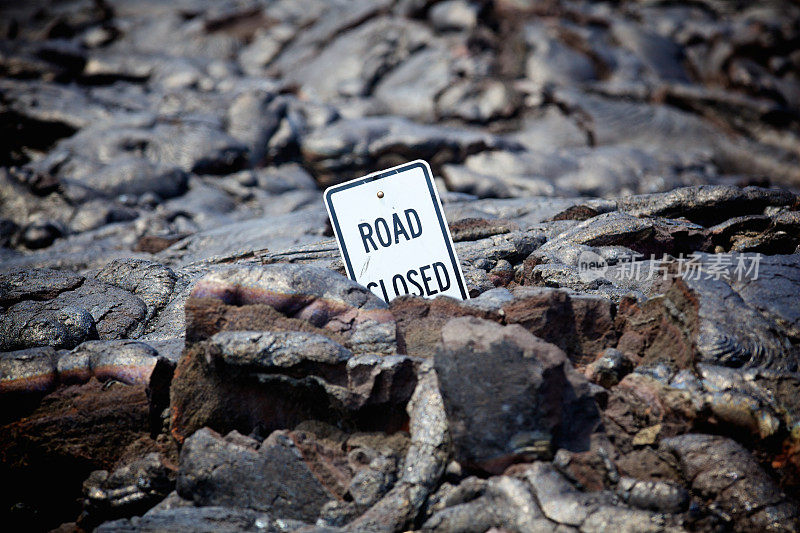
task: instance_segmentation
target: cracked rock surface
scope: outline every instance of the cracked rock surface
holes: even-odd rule
[[[697,532],[800,531],[800,9],[796,2],[439,0],[184,0],[166,3],[125,0],[34,0],[0,5],[0,340],[0,521],[8,530],[134,532],[179,531]],[[416,159],[430,162],[471,299],[399,297],[388,304],[347,277],[321,197],[325,187]]]

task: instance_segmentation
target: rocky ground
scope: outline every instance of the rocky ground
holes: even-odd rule
[[[786,1],[757,2],[370,0],[81,1],[4,2],[0,7],[0,307],[0,520],[9,530],[188,531],[795,531],[800,529],[800,39],[800,5]],[[399,298],[387,304],[345,277],[320,193],[328,185],[418,158],[431,162],[472,300]],[[586,275],[582,256],[604,263],[602,275]]]

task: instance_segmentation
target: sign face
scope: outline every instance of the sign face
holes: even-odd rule
[[[461,299],[469,299],[465,283],[429,166],[425,161],[418,160],[328,188],[324,193],[325,203],[347,272],[350,278],[364,286],[388,303],[397,296],[412,294],[430,298],[442,294]]]

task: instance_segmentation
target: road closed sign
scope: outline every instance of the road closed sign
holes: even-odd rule
[[[323,196],[348,276],[367,288],[388,303],[396,297],[409,294],[431,298],[442,294],[461,299],[468,299],[466,286],[430,168],[425,161],[418,160],[328,188]]]

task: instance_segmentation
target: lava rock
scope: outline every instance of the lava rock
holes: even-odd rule
[[[40,346],[52,346],[58,348],[72,348],[84,341],[99,337],[93,316],[86,309],[73,306],[56,306],[26,301],[11,306],[0,320],[0,349],[8,351]]]
[[[127,260],[114,260],[98,272],[97,279],[131,292],[141,299],[147,307],[146,321],[150,321],[169,301],[176,282],[177,276],[170,268],[154,262],[143,260],[129,259]]]
[[[754,214],[761,214],[766,207],[788,205],[795,201],[794,195],[789,191],[751,187],[742,188],[718,185],[679,188],[671,192],[634,196],[617,200],[619,210],[637,216],[658,216],[665,217],[680,216],[700,224],[711,225],[727,220],[728,216],[720,213],[734,211],[737,215]]]
[[[12,271],[0,273],[0,305],[7,306],[23,300],[48,300],[54,298],[62,292],[77,288],[84,281],[84,277],[73,273],[43,269],[39,270]]]
[[[173,435],[179,441],[206,425],[224,431],[235,429],[248,433],[257,428],[266,430],[290,427],[306,419],[358,422],[367,423],[371,419],[370,412],[379,406],[387,410],[389,416],[372,422],[380,428],[391,429],[403,423],[401,411],[416,386],[415,363],[403,356],[353,355],[350,351],[321,335],[299,332],[267,332],[231,331],[218,333],[208,340],[190,345],[180,359],[170,391]]]
[[[158,453],[150,452],[143,457],[118,468],[110,473],[105,470],[95,470],[83,484],[84,499],[84,511],[81,517],[81,526],[85,528],[104,521],[133,514],[141,514],[163,499],[175,486],[175,472],[170,470]]]
[[[177,492],[199,506],[220,506],[241,507],[271,513],[275,516],[308,521],[315,521],[323,504],[334,496],[318,483],[318,481],[302,460],[302,456],[288,437],[278,433],[272,435],[260,445],[254,440],[232,433],[226,439],[207,429],[201,429],[186,441],[181,452],[181,462],[177,482]]]
[[[111,339],[135,336],[142,330],[146,313],[145,304],[137,297],[126,291],[98,281],[88,280],[73,290],[62,292],[52,299],[42,302],[28,300],[12,305],[0,320],[0,346],[5,350],[18,349],[35,346],[51,346],[71,348],[86,340],[96,338]]]
[[[440,340],[441,329],[450,318],[461,316],[472,316],[505,324],[519,324],[538,337],[557,346],[566,352],[571,361],[576,364],[584,364],[593,360],[597,351],[615,345],[618,335],[613,304],[607,299],[570,293],[566,291],[547,288],[516,287],[512,290],[500,289],[490,290],[466,302],[460,302],[447,298],[439,298],[432,300],[410,297],[404,297],[393,300],[390,306],[397,321],[399,346],[410,355],[421,357],[432,357]],[[564,329],[564,324],[572,324],[569,328]]]
[[[341,35],[331,43],[316,57],[299,68],[292,69],[289,75],[290,81],[301,85],[306,92],[324,100],[330,100],[340,96],[366,96],[378,78],[397,65],[408,56],[410,52],[419,48],[431,37],[428,29],[418,23],[390,17],[379,17]],[[384,45],[388,41],[393,42],[392,46]]]
[[[749,452],[739,444],[725,437],[695,434],[672,437],[664,442],[664,446],[678,457],[685,476],[691,483],[692,490],[705,500],[714,502],[728,514],[733,525],[739,530],[756,529],[768,527],[781,531],[790,531],[798,528],[800,521],[800,508],[797,503],[787,499],[774,482],[759,466]]]
[[[518,325],[504,326],[475,318],[465,317],[450,320],[442,329],[442,343],[434,359],[441,384],[459,462],[490,472],[499,472],[510,464],[526,457],[547,457],[552,446],[580,449],[587,446],[589,436],[599,424],[598,413],[585,381],[573,370],[565,354],[558,348],[532,335]]]
[[[395,349],[395,322],[385,303],[362,287],[329,271],[309,266],[280,264],[261,267],[231,268],[208,275],[197,282],[187,303],[187,341],[201,340],[221,330],[282,329],[312,331],[327,335],[356,352],[394,353]]]
[[[116,383],[106,386],[94,379],[84,384],[63,387],[48,395],[22,419],[4,424],[0,430],[0,451],[5,459],[0,466],[3,479],[15,484],[16,490],[3,497],[3,509],[28,508],[36,513],[27,523],[42,529],[57,527],[66,515],[76,517],[80,514],[81,483],[94,470],[111,470],[124,453],[127,446],[150,435],[150,407],[145,386]],[[44,487],[39,481],[52,468],[58,468],[60,475],[50,484]],[[21,518],[9,516],[12,521]]]
[[[57,365],[58,355],[54,349],[49,347],[31,348],[15,351],[10,351],[0,354],[0,394],[29,393],[43,393],[51,391],[58,382]]]
[[[404,119],[390,116],[382,117],[378,116],[359,119],[342,120],[315,131],[302,141],[301,150],[306,158],[316,170],[322,184],[332,184],[334,175],[351,175],[373,165],[383,159],[388,161],[390,157],[396,154],[414,153],[416,157],[425,159],[435,166],[442,163],[462,160],[471,153],[491,148],[514,147],[513,143],[492,135],[470,130],[443,126],[419,125]]]
[[[186,507],[164,510],[154,510],[147,513],[143,516],[107,522],[99,526],[95,531],[102,532],[176,532],[191,530],[200,533],[209,533],[262,532],[268,530],[277,531],[277,525],[267,513],[241,508],[213,506],[205,507]]]

